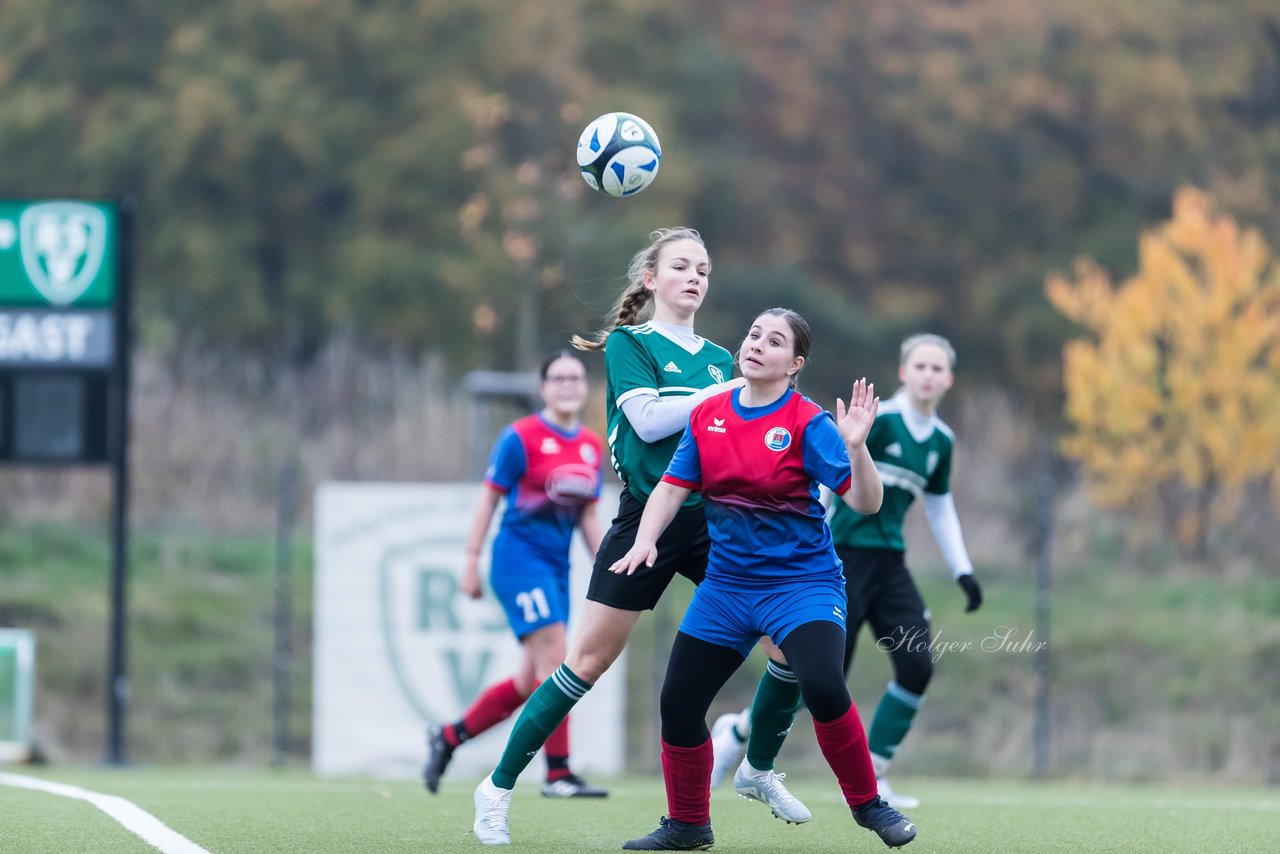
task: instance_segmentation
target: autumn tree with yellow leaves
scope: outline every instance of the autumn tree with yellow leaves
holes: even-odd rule
[[[1189,559],[1205,560],[1216,543],[1227,543],[1245,495],[1258,495],[1280,506],[1280,356],[1280,266],[1257,230],[1242,230],[1232,218],[1217,211],[1213,198],[1198,189],[1184,188],[1174,198],[1172,219],[1140,236],[1138,273],[1113,288],[1109,273],[1088,257],[1076,260],[1073,281],[1054,274],[1045,285],[1051,304],[1088,331],[1088,337],[1068,342],[1064,353],[1066,416],[1072,431],[1064,440],[1063,451],[1081,462],[1095,500],[1106,506],[1157,516]]]

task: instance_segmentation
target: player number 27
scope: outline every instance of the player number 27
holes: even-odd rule
[[[543,619],[549,616],[549,608],[545,594],[541,588],[534,588],[530,591],[517,594],[515,602],[518,606],[523,609],[525,622],[533,622],[538,619]]]

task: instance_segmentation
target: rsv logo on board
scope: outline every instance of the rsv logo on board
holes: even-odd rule
[[[379,566],[379,595],[384,652],[402,696],[425,721],[440,722],[459,716],[487,684],[518,667],[521,651],[512,636],[501,608],[490,595],[475,601],[461,593],[453,565],[461,561],[463,553],[455,537],[448,540],[426,540],[386,549]]]
[[[20,248],[23,265],[30,282],[53,305],[67,305],[73,302],[91,285],[98,273],[105,255],[108,226],[105,214],[94,206],[72,201],[52,201],[33,205],[22,211],[18,226]]]

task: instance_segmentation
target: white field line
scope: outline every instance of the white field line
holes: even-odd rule
[[[124,827],[164,854],[210,854],[206,850],[171,829],[156,818],[124,798],[94,792],[75,786],[15,774],[0,772],[0,784],[44,792],[60,796],[86,801],[104,812]]]

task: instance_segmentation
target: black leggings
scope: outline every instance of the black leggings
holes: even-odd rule
[[[890,656],[895,681],[905,690],[918,695],[923,695],[933,673],[930,627],[925,604],[905,564],[904,552],[897,550],[838,546],[836,550],[844,565],[847,595],[847,635],[845,645],[844,672],[849,673],[862,625],[869,625],[872,637],[879,640]]]
[[[678,632],[672,650],[660,700],[662,740],[676,747],[697,747],[709,737],[705,718],[715,696],[745,659],[736,651]],[[844,633],[839,624],[821,620],[804,624],[792,631],[780,645],[796,678],[806,705],[815,721],[824,722],[835,720],[847,712],[851,703],[842,668]]]

